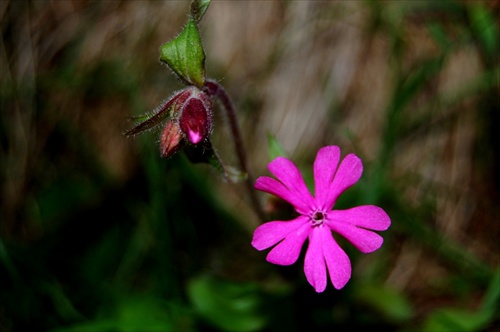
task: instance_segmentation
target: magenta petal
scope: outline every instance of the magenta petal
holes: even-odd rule
[[[379,234],[362,228],[358,228],[354,226],[348,224],[337,222],[328,222],[328,224],[332,230],[341,235],[351,242],[357,249],[364,253],[369,253],[374,251],[380,248],[383,242],[383,238]]]
[[[274,221],[263,224],[256,229],[254,233],[252,242],[252,246],[258,250],[266,249],[274,245],[285,238],[289,234],[297,230],[303,224],[308,222],[307,218],[303,216],[299,216],[299,217],[293,220],[289,221]]]
[[[329,209],[329,206],[323,206],[329,195],[330,186],[333,180],[338,164],[340,157],[340,149],[336,146],[327,146],[320,149],[317,154],[314,164],[314,173],[315,195],[317,202],[321,205],[320,208],[325,209]]]
[[[348,256],[337,243],[333,237],[333,236],[329,230],[327,231],[321,232],[322,242],[324,258],[326,262],[332,283],[336,289],[340,289],[344,287],[349,280],[351,276],[351,264]],[[323,228],[326,230],[329,228]]]
[[[271,173],[293,193],[297,195],[306,205],[311,206],[314,204],[313,198],[304,182],[303,178],[298,168],[289,160],[283,157],[279,157],[268,164],[268,168]]]
[[[305,256],[304,265],[304,272],[308,281],[315,289],[319,293],[324,291],[327,285],[326,268],[323,252],[323,246],[321,233],[325,231],[330,232],[326,227],[314,227],[309,235],[309,245]]]
[[[308,212],[309,210],[308,206],[303,202],[297,194],[291,192],[280,182],[272,178],[264,176],[260,176],[256,181],[254,187],[259,190],[269,193],[283,199],[293,205],[297,212],[304,214]]]
[[[311,227],[308,223],[304,223],[304,224],[294,231],[288,234],[285,239],[270,251],[266,258],[268,262],[280,265],[290,265],[296,262],[300,254],[301,248],[311,229]]]
[[[370,205],[369,205],[355,207],[347,210],[333,210],[328,213],[328,219],[331,221],[345,223],[364,228],[380,231],[384,231],[390,226],[391,222],[390,218],[382,208]]]
[[[336,173],[333,181],[330,186],[329,196],[325,200],[325,208],[329,210],[332,208],[340,194],[350,187],[358,181],[362,174],[363,169],[362,162],[360,158],[353,154],[349,154],[344,158],[339,167]]]

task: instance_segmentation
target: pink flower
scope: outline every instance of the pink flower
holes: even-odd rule
[[[363,168],[361,160],[354,154],[347,155],[338,166],[340,158],[340,149],[336,146],[326,146],[319,150],[314,163],[314,175],[315,197],[310,194],[298,169],[290,160],[280,157],[269,163],[268,169],[278,180],[264,176],[258,178],[255,184],[256,189],[278,196],[293,205],[299,216],[291,221],[272,221],[259,226],[254,233],[252,244],[258,251],[274,246],[267,256],[267,261],[280,265],[291,265],[298,259],[303,244],[307,238],[309,243],[304,262],[304,271],[308,281],[318,293],[325,290],[327,282],[327,269],[331,281],[336,289],[344,287],[351,275],[351,266],[349,258],[336,242],[332,234],[332,230],[341,235],[351,242],[357,249],[364,253],[370,253],[380,248],[383,242],[383,237],[369,230],[382,231],[390,227],[390,218],[381,207],[370,205],[360,206],[345,210],[331,210],[340,194],[358,181],[361,176]]]

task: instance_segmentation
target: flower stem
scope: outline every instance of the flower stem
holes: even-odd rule
[[[234,141],[235,149],[239,162],[240,169],[247,174],[245,184],[249,196],[256,213],[261,220],[264,220],[265,216],[257,196],[253,187],[253,178],[248,170],[246,154],[243,145],[240,128],[237,121],[236,112],[232,102],[229,96],[222,86],[217,82],[213,80],[207,80],[205,83],[205,91],[211,96],[216,96],[222,105],[224,110],[225,110],[229,121],[229,125]]]

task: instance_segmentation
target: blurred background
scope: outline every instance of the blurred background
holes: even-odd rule
[[[208,165],[190,164],[182,152],[168,160],[160,158],[158,140],[160,128],[129,139],[121,134],[135,124],[127,119],[150,111],[183,85],[159,61],[159,46],[178,34],[187,19],[189,1],[4,1],[0,2],[1,37],[0,42],[0,331],[42,330],[53,331],[305,331],[359,330],[412,331],[499,331],[500,169],[499,1],[213,1],[199,27],[207,56],[207,75],[221,82],[231,95],[238,112],[253,176],[265,175],[269,159],[268,134],[273,134],[309,180],[316,151],[324,145],[340,145],[343,154],[354,152],[363,159],[365,170],[361,180],[340,198],[337,209],[372,203],[383,207],[392,218],[392,228],[382,233],[385,245],[376,252],[365,256],[338,237],[353,262],[352,280],[339,292],[329,283],[326,292],[317,295],[303,275],[303,258],[288,268],[266,263],[265,252],[257,252],[250,245],[253,230],[262,222],[252,209],[242,184],[227,183]],[[222,111],[215,109],[214,146],[227,164],[238,165]],[[267,195],[258,193],[264,207],[272,206]]]

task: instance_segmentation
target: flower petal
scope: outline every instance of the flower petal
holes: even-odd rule
[[[320,149],[317,154],[314,164],[314,174],[315,196],[317,202],[320,206],[318,208],[325,209],[331,208],[328,206],[323,206],[329,195],[330,186],[332,182],[339,163],[340,155],[340,149],[336,146],[327,146]]]
[[[328,220],[331,221],[345,223],[364,228],[380,231],[387,230],[391,223],[390,218],[382,208],[370,205],[356,207],[346,210],[333,210],[328,212]]]
[[[349,154],[344,158],[339,167],[331,184],[328,196],[325,200],[325,208],[329,210],[332,208],[340,194],[358,181],[362,174],[363,168],[362,162],[360,158],[353,154]]]
[[[304,272],[308,281],[315,289],[319,293],[324,291],[327,283],[326,270],[326,266],[324,258],[322,239],[321,233],[325,231],[330,232],[327,227],[314,227],[309,235],[309,245],[305,256],[304,265]]]
[[[321,232],[323,251],[325,261],[328,268],[329,273],[332,283],[336,289],[342,289],[349,280],[351,276],[351,264],[349,258],[342,248],[338,245],[330,231]],[[329,228],[324,227],[325,230]]]
[[[308,222],[307,218],[303,216],[299,216],[299,217],[293,220],[289,221],[274,221],[265,223],[260,226],[255,230],[252,241],[252,246],[258,250],[266,249],[274,245],[285,238],[289,234],[297,230],[303,224]]]
[[[299,196],[295,193],[291,192],[280,182],[272,178],[265,176],[260,176],[256,181],[254,187],[259,190],[269,193],[285,200],[294,206],[297,212],[302,214],[306,214],[310,209]]]
[[[266,258],[268,262],[280,265],[290,265],[296,262],[300,254],[301,249],[304,242],[311,230],[309,223],[305,223],[298,228],[287,235],[286,238],[270,251]]]
[[[293,162],[283,157],[278,157],[268,164],[268,168],[271,173],[282,183],[288,188],[290,192],[296,194],[296,196],[308,206],[314,206],[314,200],[312,196],[304,182],[303,178],[298,168],[294,164]]]
[[[383,242],[383,238],[378,234],[374,232],[361,228],[356,227],[348,224],[337,222],[328,222],[328,224],[332,230],[341,235],[351,242],[357,249],[364,253],[369,253],[374,251],[380,248]]]

